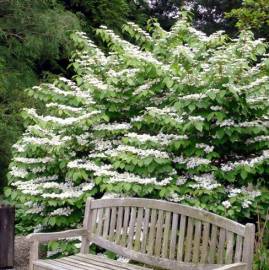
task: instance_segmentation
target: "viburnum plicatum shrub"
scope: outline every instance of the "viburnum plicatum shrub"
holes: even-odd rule
[[[269,64],[265,43],[261,39],[255,40],[251,32],[242,32],[238,39],[230,39],[221,31],[208,36],[194,29],[186,19],[182,18],[167,33],[154,21],[149,27],[149,34],[133,23],[128,23],[123,29],[127,41],[104,26],[97,30],[97,35],[104,44],[105,52],[100,49],[81,32],[71,35],[77,50],[72,54],[71,65],[76,74],[71,80],[60,77],[52,83],[45,83],[28,90],[29,94],[46,105],[46,113],[41,114],[36,108],[24,109],[24,117],[27,128],[21,139],[14,146],[14,155],[9,171],[10,186],[5,193],[23,209],[24,216],[40,229],[41,223],[44,230],[75,226],[81,221],[86,197],[91,196],[99,198],[110,193],[125,196],[159,198],[203,208],[239,221],[254,221],[258,212],[265,218],[269,202],[268,187],[269,165],[269,116],[268,112]]]

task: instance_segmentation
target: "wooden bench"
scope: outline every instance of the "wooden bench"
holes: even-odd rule
[[[35,233],[28,236],[31,241],[30,268],[32,270],[121,270],[144,270],[151,266],[154,267],[175,270],[209,270],[213,269],[224,270],[252,270],[255,229],[254,224],[242,225],[233,221],[209,212],[188,206],[157,200],[133,198],[122,198],[112,199],[87,200],[83,228],[61,232],[49,233]],[[67,238],[81,236],[82,242],[80,253],[76,255],[57,259],[40,260],[38,256],[39,244],[53,240]],[[105,249],[127,258],[148,265],[143,267],[132,264],[128,264],[89,254],[89,246],[92,242]]]

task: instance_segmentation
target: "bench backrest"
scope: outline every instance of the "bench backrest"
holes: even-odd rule
[[[241,262],[248,264],[248,270],[251,270],[253,255],[255,228],[253,224],[248,224],[244,226],[236,222],[209,212],[188,206],[157,200],[133,198],[121,198],[117,199],[106,199],[94,200],[88,199],[85,211],[84,226],[89,232],[89,238],[82,241],[84,247],[83,251],[85,252],[85,243],[91,242],[106,249],[128,258],[151,265],[173,270],[174,269],[187,270],[212,269],[219,265]]]

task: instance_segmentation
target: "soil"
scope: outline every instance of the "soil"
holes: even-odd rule
[[[15,239],[15,270],[29,270],[29,265],[28,267],[29,262],[29,258],[30,244],[26,237],[22,236],[17,236]]]

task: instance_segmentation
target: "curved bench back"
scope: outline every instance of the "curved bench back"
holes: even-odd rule
[[[84,226],[89,232],[89,241],[125,257],[148,264],[169,269],[193,270],[197,269],[212,269],[219,265],[228,264],[238,262],[244,262],[248,264],[248,270],[250,270],[252,262],[254,241],[255,228],[253,224],[248,224],[245,226],[228,219],[209,212],[188,206],[158,200],[134,198],[121,198],[113,199],[88,200],[85,212]]]

